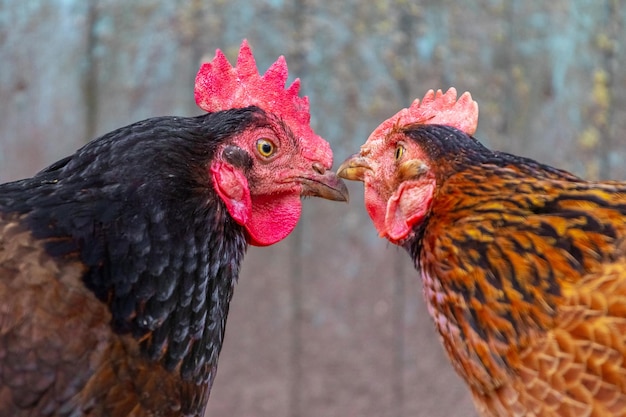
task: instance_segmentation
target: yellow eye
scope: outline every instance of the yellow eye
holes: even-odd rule
[[[256,145],[258,153],[263,157],[267,158],[271,156],[275,153],[276,149],[275,145],[269,140],[265,138],[262,138],[257,140]]]
[[[405,149],[403,145],[399,144],[398,144],[395,150],[395,160],[397,160],[401,159],[404,153]]]

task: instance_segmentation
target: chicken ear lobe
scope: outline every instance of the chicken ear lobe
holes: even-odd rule
[[[227,163],[220,161],[216,161],[210,166],[211,175],[216,192],[225,204],[228,211],[232,218],[240,225],[246,225],[250,219],[252,210],[251,198],[247,179],[240,170]]]
[[[400,185],[398,189],[391,197],[388,201],[385,217],[385,236],[393,243],[398,243],[409,236],[414,226],[425,218],[432,201],[435,186],[434,182],[430,181],[425,183],[417,182],[405,182]]]

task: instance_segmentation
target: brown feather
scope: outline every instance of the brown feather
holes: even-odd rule
[[[97,299],[81,280],[84,268],[80,262],[52,259],[44,250],[44,242],[35,238],[21,226],[19,217],[12,216],[8,218],[0,218],[0,327],[0,416],[53,415],[58,417],[80,409],[85,416],[125,415],[132,416],[161,416],[200,415],[209,391],[193,383],[181,380],[179,372],[170,372],[142,355],[137,341],[129,335],[120,335],[113,332],[110,325],[111,315],[108,306]],[[180,410],[183,404],[195,404],[196,409]],[[159,410],[157,415],[150,410]]]
[[[444,344],[456,369],[469,384],[481,414],[487,416],[513,415],[580,416],[626,415],[626,223],[623,219],[626,211],[626,184],[541,180],[514,175],[509,179],[498,169],[491,176],[487,170],[471,167],[448,177],[432,206],[432,216],[424,233],[420,255],[427,299]],[[549,204],[551,213],[541,212]]]
[[[454,119],[478,121],[476,106],[466,106],[467,112],[454,110],[456,95],[434,97],[437,105],[425,108],[446,119],[446,125],[433,124],[404,110],[377,128],[357,153],[341,164],[338,176],[365,182],[365,205],[380,235],[406,248],[421,271],[427,305],[453,367],[469,386],[481,416],[626,416],[626,182],[591,182],[533,160],[487,149]],[[413,178],[408,172],[420,173]]]

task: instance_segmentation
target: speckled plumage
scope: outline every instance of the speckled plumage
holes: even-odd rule
[[[425,148],[436,148],[432,165],[439,174],[438,189],[427,219],[419,226],[419,231],[404,243],[419,265],[425,278],[425,295],[446,349],[457,371],[470,386],[479,410],[484,415],[598,416],[626,414],[626,224],[626,184],[613,182],[597,183],[584,181],[569,174],[526,159],[490,151],[472,142],[463,133],[444,127],[424,126],[405,132]],[[459,151],[455,146],[462,148],[475,146],[475,151]]]
[[[373,177],[388,185],[390,191],[378,190],[378,195],[385,196],[405,181],[419,187],[432,183],[433,194],[404,206],[425,210],[425,215],[414,222],[409,234],[397,243],[406,248],[421,272],[427,304],[446,351],[456,371],[469,386],[480,414],[486,416],[626,416],[626,183],[611,181],[600,182],[586,181],[567,172],[544,165],[533,160],[487,149],[473,138],[453,127],[427,124],[416,124],[398,127],[385,138],[385,148],[378,149],[377,163],[397,166],[381,181],[374,166],[361,162],[350,164],[345,178],[365,179],[366,188],[373,185]],[[394,162],[394,152],[399,145],[404,147],[403,153]],[[367,160],[368,153],[356,161]]]

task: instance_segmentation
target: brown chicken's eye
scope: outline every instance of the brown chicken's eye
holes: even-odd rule
[[[274,144],[269,140],[265,138],[260,138],[262,139],[258,139],[256,144],[258,153],[263,157],[267,158],[271,156],[275,153],[276,148]]]
[[[400,144],[398,144],[395,150],[395,160],[399,160],[403,155],[405,150],[404,146]]]

